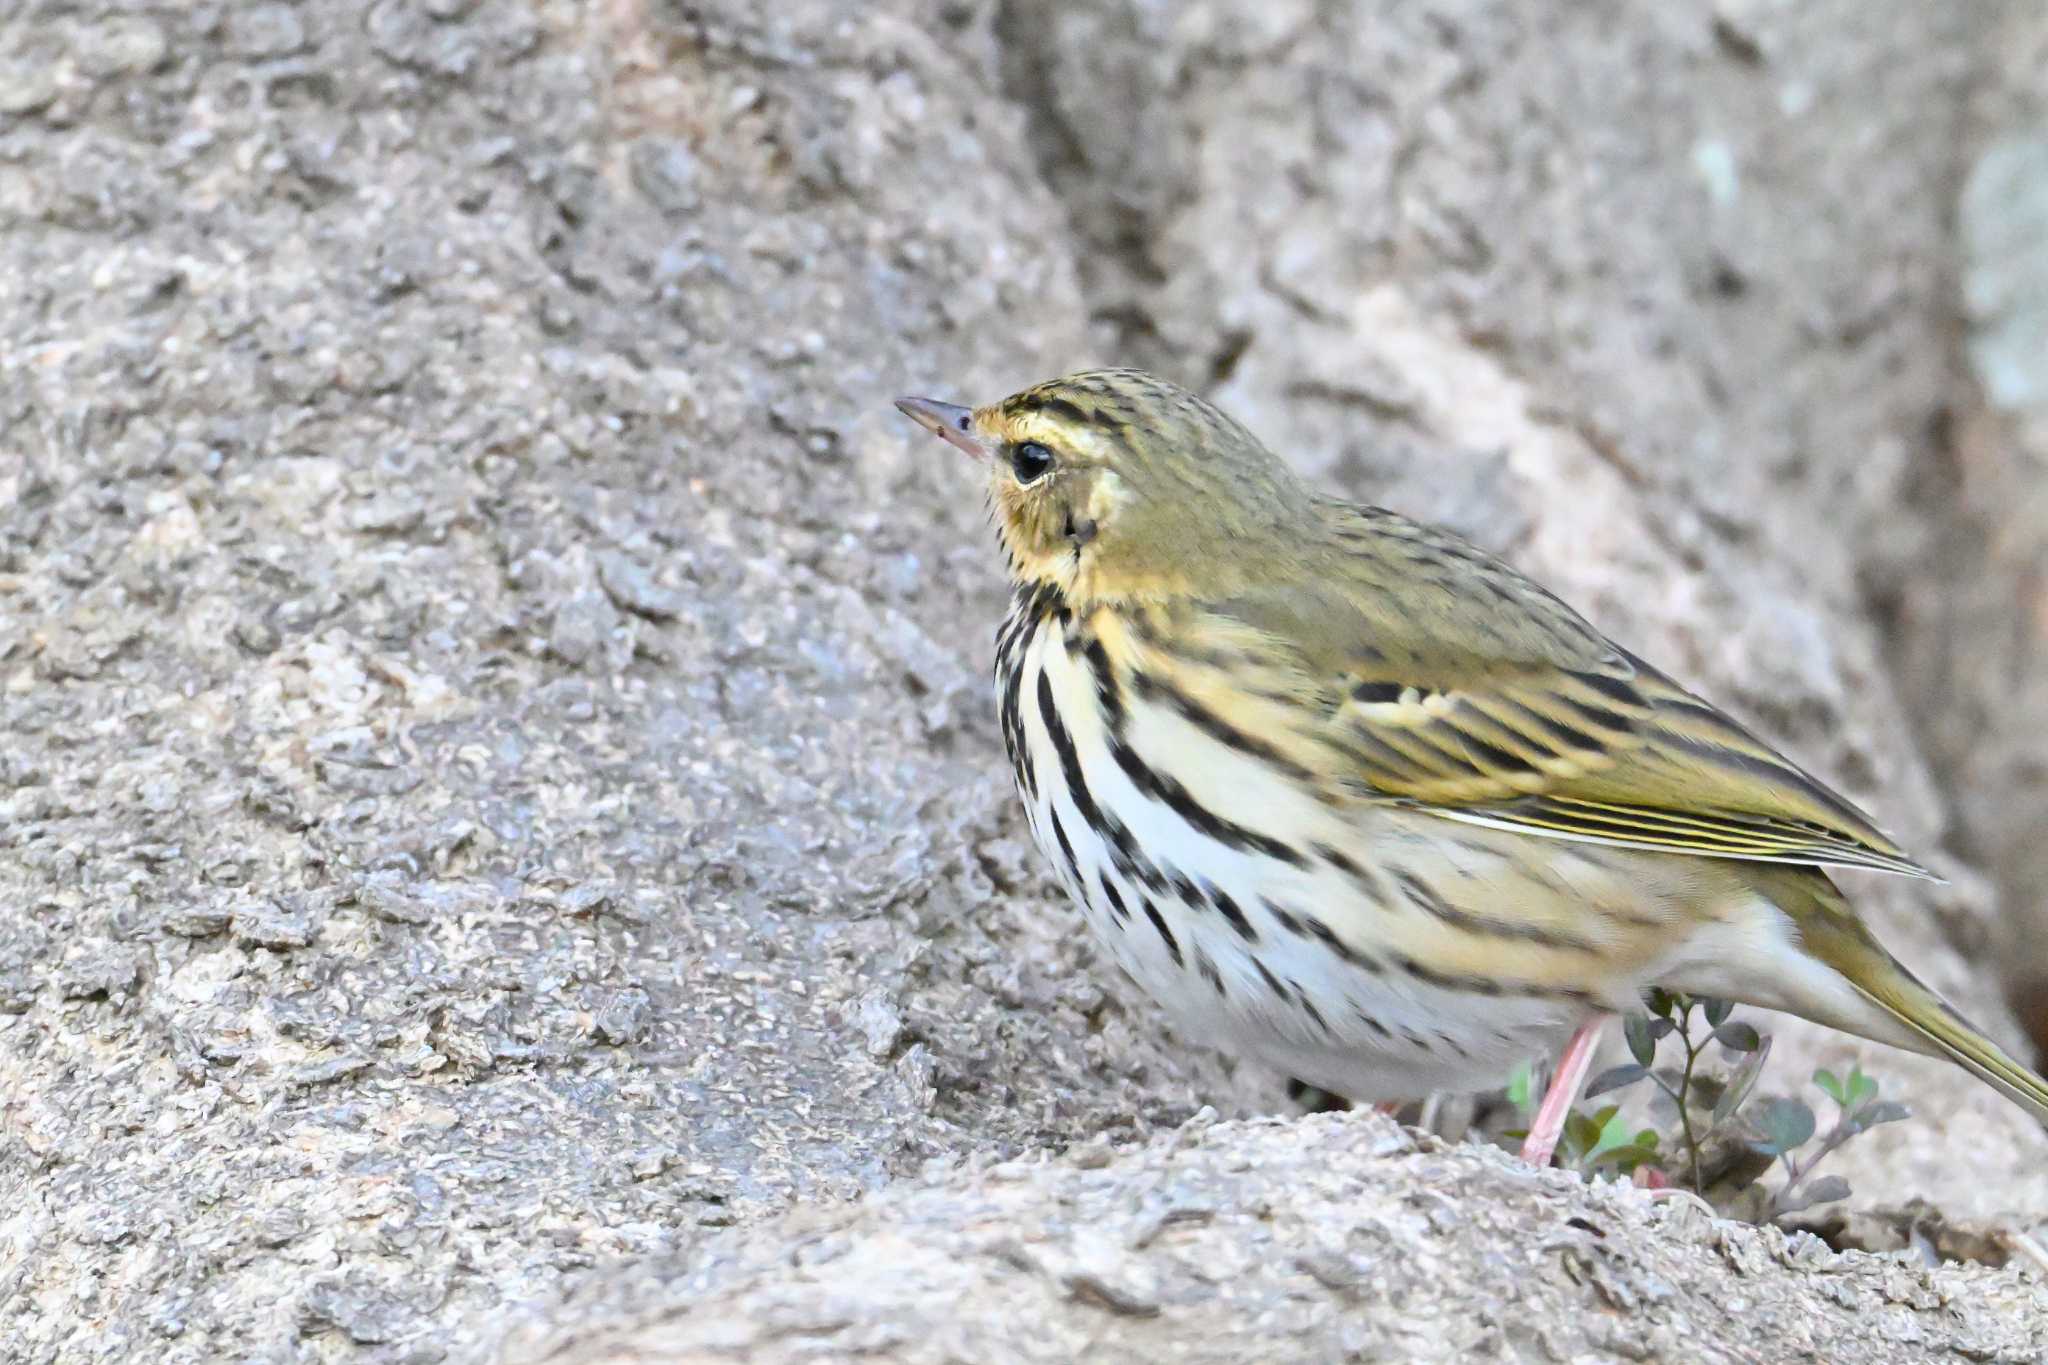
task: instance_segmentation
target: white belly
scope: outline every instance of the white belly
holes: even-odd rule
[[[1310,852],[1321,843],[1362,859],[1381,844],[1405,845],[1410,860],[1431,856],[1400,821],[1371,807],[1349,809],[1341,818],[1280,772],[1160,707],[1130,707],[1124,715],[1121,762],[1087,661],[1067,649],[1059,625],[1046,623],[1025,643],[1016,714],[1017,740],[1027,747],[1034,790],[1023,790],[1033,836],[1119,966],[1166,1008],[1189,1037],[1254,1057],[1291,1075],[1356,1100],[1411,1098],[1436,1090],[1478,1089],[1501,1084],[1515,1063],[1551,1050],[1589,1010],[1588,1004],[1554,997],[1490,994],[1448,980],[1378,943],[1373,926],[1389,913],[1342,870]],[[1178,787],[1178,800],[1161,795],[1161,776]]]

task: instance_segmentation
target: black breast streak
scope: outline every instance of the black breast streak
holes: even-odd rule
[[[1244,732],[1169,682],[1144,672],[1133,672],[1132,689],[1142,698],[1163,703],[1203,732],[1226,746],[1269,765],[1290,779],[1305,785],[1315,785],[1314,776],[1305,768],[1282,753],[1269,742]]]
[[[1036,801],[1036,783],[1035,770],[1021,716],[1020,700],[1025,650],[1016,650],[1014,657],[999,657],[1003,668],[1002,688],[999,699],[999,721],[1006,748],[1019,782],[1027,801]]]
[[[1109,849],[1112,864],[1118,872],[1134,880],[1150,891],[1160,894],[1169,888],[1170,880],[1140,849],[1133,834],[1116,815],[1104,811],[1101,833]]]
[[[1103,824],[1099,810],[1087,786],[1074,740],[1058,711],[1047,672],[1041,667],[1037,676],[1036,697],[1041,719],[1058,757],[1068,793],[1078,816],[1092,828],[1099,830]]]
[[[1125,725],[1126,715],[1120,687],[1113,668],[1099,637],[1090,636],[1082,651],[1091,674],[1106,727],[1111,734],[1121,734]]]
[[[1371,974],[1378,974],[1381,968],[1375,961],[1356,950],[1353,946],[1339,936],[1322,920],[1313,916],[1304,916],[1303,921],[1308,933],[1332,951],[1343,962]]]
[[[1014,592],[1010,609],[998,631],[996,645],[997,659],[1006,657],[1035,623],[1039,617],[1031,610],[1035,592],[1029,585],[1019,585]]]
[[[1077,895],[1085,896],[1085,882],[1082,877],[1074,849],[1059,816],[1057,805],[1055,802],[1050,808],[1051,823],[1056,842]]]
[[[1182,951],[1176,937],[1171,931],[1164,918],[1150,899],[1146,898],[1142,902],[1142,909],[1158,934],[1175,966],[1180,967],[1185,965]]]
[[[1288,989],[1265,965],[1256,954],[1249,956],[1249,960],[1267,988],[1284,1004],[1291,1002],[1292,996]]]
[[[1262,904],[1265,910],[1284,931],[1300,936],[1305,936],[1307,932],[1305,925],[1291,912],[1268,899],[1262,899]]]
[[[1212,885],[1207,888],[1209,901],[1218,911],[1234,931],[1248,944],[1256,944],[1260,940],[1257,932],[1234,899],[1225,892]]]
[[[1283,842],[1228,820],[1202,806],[1179,781],[1152,768],[1119,736],[1110,737],[1111,755],[1137,790],[1169,807],[1194,829],[1231,848],[1259,853],[1295,867],[1306,862],[1304,854]]]
[[[1295,1000],[1310,1019],[1325,1036],[1331,1036],[1333,1032],[1325,1017],[1298,982],[1290,978],[1287,983],[1292,987]]]
[[[1317,844],[1314,848],[1315,855],[1349,879],[1373,907],[1384,912],[1390,910],[1376,877],[1340,850],[1326,844]]]
[[[1127,924],[1129,920],[1129,911],[1121,894],[1111,878],[1105,875],[1099,878],[1103,896],[1110,909],[1113,916],[1119,925]]]

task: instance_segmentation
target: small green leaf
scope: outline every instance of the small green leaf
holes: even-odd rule
[[[1838,1104],[1846,1107],[1846,1093],[1839,1079],[1828,1068],[1818,1068],[1813,1074],[1813,1083]]]
[[[1605,1152],[1600,1159],[1603,1163],[1611,1165],[1621,1174],[1632,1174],[1637,1167],[1656,1161],[1660,1153],[1639,1143],[1631,1143]]]
[[[1732,1002],[1716,999],[1703,1000],[1705,1018],[1711,1028],[1718,1029],[1726,1022],[1733,1008]]]
[[[1696,1072],[1693,1077],[1687,1097],[1690,1108],[1711,1108],[1717,1103],[1725,1088],[1725,1080],[1720,1076]]]
[[[1599,1138],[1600,1128],[1592,1119],[1576,1111],[1567,1118],[1562,1137],[1572,1152],[1582,1154],[1590,1151]]]
[[[1628,1063],[1611,1068],[1597,1076],[1588,1084],[1584,1092],[1584,1097],[1589,1099],[1599,1095],[1637,1083],[1649,1076],[1648,1068],[1640,1063]]]
[[[1721,1025],[1715,1029],[1714,1036],[1723,1048],[1734,1053],[1754,1053],[1761,1045],[1761,1039],[1756,1029],[1746,1023],[1734,1022]]]
[[[1678,1011],[1677,997],[1658,987],[1649,992],[1646,1002],[1649,1013],[1653,1016],[1661,1018],[1668,1018]]]
[[[1680,1030],[1678,1021],[1670,1018],[1658,1018],[1649,1021],[1649,1031],[1653,1040],[1659,1040]]]
[[[1785,1097],[1772,1097],[1762,1102],[1750,1117],[1761,1137],[1749,1144],[1755,1151],[1774,1156],[1782,1155],[1801,1146],[1814,1135],[1815,1120],[1810,1108],[1796,1099]]]
[[[1654,1058],[1656,1049],[1656,1038],[1652,1031],[1653,1024],[1664,1020],[1653,1020],[1631,1015],[1624,1020],[1624,1036],[1631,1054],[1639,1065],[1648,1067]]]
[[[1859,1132],[1884,1123],[1899,1121],[1911,1117],[1911,1111],[1902,1103],[1895,1101],[1883,1101],[1868,1105],[1854,1113],[1852,1121]]]
[[[1863,1073],[1859,1065],[1853,1065],[1846,1086],[1846,1107],[1852,1110],[1860,1109],[1868,1102],[1875,1099],[1879,1092],[1879,1085],[1874,1079]]]
[[[1534,1070],[1532,1063],[1525,1061],[1519,1064],[1511,1076],[1507,1088],[1507,1097],[1517,1110],[1524,1113],[1529,1112],[1533,1104]]]
[[[1829,1175],[1804,1184],[1793,1182],[1778,1192],[1771,1202],[1774,1216],[1780,1217],[1800,1212],[1819,1204],[1832,1202],[1848,1197],[1851,1191],[1847,1181],[1838,1176]]]
[[[1585,1154],[1585,1161],[1589,1163],[1600,1159],[1603,1155],[1628,1145],[1633,1141],[1633,1135],[1619,1115],[1618,1107],[1610,1106],[1600,1111],[1593,1121],[1598,1127],[1596,1139]]]

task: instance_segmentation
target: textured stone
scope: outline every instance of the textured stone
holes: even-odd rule
[[[2033,1359],[2048,1340],[2048,1303],[2028,1271],[1922,1267],[1863,1253],[1837,1254],[1811,1235],[1712,1222],[1687,1203],[1526,1169],[1500,1151],[1417,1142],[1374,1116],[1322,1116],[1289,1123],[1198,1124],[1095,1163],[1069,1159],[966,1163],[900,1183],[856,1208],[806,1211],[704,1238],[683,1254],[588,1278],[567,1299],[513,1322],[495,1356],[519,1363],[779,1361],[877,1357],[895,1361],[1608,1359],[1733,1361],[1794,1358],[1912,1361]]]
[[[434,1360],[482,1355],[522,1305],[519,1351],[627,1339],[610,1282],[752,1350],[915,1354],[947,1341],[1070,1354],[1559,1354],[1744,1351],[2029,1353],[2017,1271],[1856,1259],[1815,1270],[1813,1243],[1645,1214],[1636,1196],[1414,1144],[1373,1120],[1175,1129],[1205,1102],[1236,1118],[1278,1108],[1277,1080],[1182,1048],[1096,957],[1022,840],[983,683],[1001,593],[972,480],[888,408],[898,392],[984,397],[1093,360],[1150,362],[1210,387],[1319,478],[1456,524],[1545,574],[1603,621],[1781,737],[1928,848],[1954,801],[1916,758],[1861,587],[1898,582],[1927,533],[1898,500],[1948,383],[1945,200],[1959,185],[1960,76],[1989,37],[1944,6],[1685,6],[1628,22],[1577,6],[1399,6],[1367,23],[1340,6],[387,0],[371,7],[28,5],[0,38],[0,849],[0,1337],[21,1360]],[[1951,1072],[1885,1057],[1883,1075],[1924,1116],[1865,1139],[1859,1217],[1911,1195],[2021,1231],[2040,1213],[2040,1135]],[[1951,858],[1952,889],[1867,888],[1888,934],[1996,1028],[1987,957],[2010,888]],[[857,1251],[842,1292],[816,1293],[806,1228]],[[1444,1316],[1427,1330],[1384,1315],[1395,1286]],[[1787,1062],[1859,1051],[1805,1034]]]
[[[1921,735],[1954,801],[1955,842],[1988,872],[2000,914],[1980,938],[1987,959],[1999,963],[2037,1045],[2048,1046],[2048,964],[2039,947],[2048,928],[2048,845],[2039,835],[2048,809],[2048,616],[2041,589],[2048,566],[2048,357],[2048,208],[2039,169],[2048,153],[2048,14],[2025,2],[1987,6],[1982,19],[1989,47],[1970,89],[1971,136],[1959,155],[1956,332],[1961,339],[1940,443],[1914,481],[1915,502],[1930,530],[1918,552],[1892,566],[1881,581],[1881,602],[1905,657],[1900,684],[1918,704]]]

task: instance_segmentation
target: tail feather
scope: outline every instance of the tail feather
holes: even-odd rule
[[[1927,1050],[1944,1056],[2016,1102],[2044,1123],[2048,1123],[2048,1081],[2004,1051],[1943,999],[1918,981],[1909,971],[1886,954],[1890,972],[1876,975],[1891,978],[1874,981],[1850,979],[1858,991],[1931,1046]]]
[[[1821,874],[1800,878],[1799,893],[1772,897],[1797,925],[1805,950],[1840,976],[1882,1015],[1878,1029],[1830,1019],[1822,1021],[1951,1060],[2024,1108],[2043,1123],[2048,1123],[2048,1081],[2006,1052],[1888,953],[1859,921],[1840,894]],[[1886,1023],[1898,1031],[1888,1038],[1881,1029]]]

